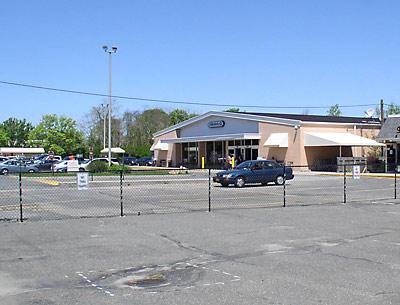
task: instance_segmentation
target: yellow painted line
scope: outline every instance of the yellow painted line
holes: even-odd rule
[[[60,182],[53,180],[38,180],[39,182],[47,185],[58,186],[60,185]]]

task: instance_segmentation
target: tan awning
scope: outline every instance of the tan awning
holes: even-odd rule
[[[265,147],[272,147],[287,148],[288,146],[288,133],[272,133],[268,138],[264,144]]]
[[[304,136],[304,147],[329,146],[384,146],[384,144],[379,143],[374,140],[348,133],[330,133],[306,132]]]
[[[111,153],[120,154],[121,154],[125,153],[125,150],[121,149],[123,148],[117,147],[112,147],[111,149]],[[108,153],[109,148],[108,150],[108,148],[103,148],[105,149],[101,150],[102,155],[103,154]]]
[[[168,149],[169,148],[167,143],[161,143],[161,141],[159,141],[155,143],[154,142],[150,149],[151,151],[158,150],[162,150],[167,151]]]

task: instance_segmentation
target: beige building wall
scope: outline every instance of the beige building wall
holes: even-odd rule
[[[283,161],[287,164],[299,164],[300,161],[298,152],[300,148],[300,138],[299,129],[295,129],[293,126],[281,125],[269,123],[261,123],[260,121],[259,126],[260,139],[259,146],[259,156],[268,159],[272,159],[272,157],[279,161]],[[265,148],[264,144],[268,138],[272,133],[288,133],[288,148],[266,147]]]
[[[379,126],[375,127],[369,126],[363,126],[351,124],[315,124],[305,123],[299,128],[301,136],[299,153],[300,155],[300,165],[312,165],[316,159],[320,159],[323,155],[325,160],[339,156],[339,147],[335,146],[317,147],[304,147],[304,136],[306,132],[349,133],[368,138],[375,139],[379,132]],[[368,152],[374,149],[369,147],[342,147],[342,156],[350,156],[359,157],[366,156]]]
[[[339,146],[313,147],[304,147],[304,136],[306,132],[349,133],[368,138],[375,139],[379,132],[379,126],[373,127],[367,126],[339,124],[315,124],[305,123],[297,128],[290,126],[267,123],[259,123],[260,140],[259,149],[259,155],[264,158],[269,159],[273,157],[279,161],[284,161],[286,164],[301,165],[307,166],[313,164],[313,160],[321,159],[321,155],[325,159],[332,159],[339,156]],[[265,147],[264,143],[272,133],[288,133],[288,148]],[[342,147],[342,156],[354,156],[356,157],[367,156],[370,151],[376,150],[376,148],[362,147]]]
[[[300,165],[308,166],[313,164],[314,160],[322,159],[332,159],[339,156],[339,147],[335,146],[317,147],[304,147],[304,136],[306,132],[321,132],[350,133],[371,139],[375,139],[379,132],[381,126],[365,126],[349,124],[337,124],[311,123],[303,122],[297,129],[293,126],[284,125],[275,123],[269,123],[259,122],[258,127],[260,136],[259,147],[259,156],[268,159],[274,158],[278,161],[283,161],[287,164]],[[154,157],[158,160],[170,160],[172,166],[179,166],[182,152],[181,144],[169,144],[169,151],[154,151]],[[263,145],[272,133],[288,133],[288,148],[266,147]],[[367,156],[377,150],[377,148],[363,147],[342,147],[342,156]],[[154,143],[160,140],[177,138],[180,132],[179,129],[154,138]],[[199,165],[201,165],[201,156],[205,155],[205,143],[199,143]]]
[[[160,160],[171,161],[173,161],[171,163],[173,166],[176,162],[176,144],[169,144],[169,150],[167,151],[158,150],[154,150],[154,158],[157,160],[158,164],[156,165],[162,165],[158,163]],[[170,139],[177,138],[177,133],[176,131],[172,131],[155,138],[154,136],[153,143],[156,143],[160,140],[165,139]]]

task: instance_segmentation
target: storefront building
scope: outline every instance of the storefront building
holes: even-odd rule
[[[310,115],[280,114],[268,113],[241,113],[211,111],[155,133],[153,137],[154,143],[151,149],[158,165],[201,167],[203,157],[206,166],[223,166],[228,155],[233,156],[237,162],[259,158],[272,159],[288,164],[310,166],[320,163],[336,162],[336,157],[359,157],[366,156],[370,148],[383,145],[374,140],[380,129],[380,120],[373,118],[345,117],[337,117]]]
[[[385,121],[377,137],[377,140],[385,145],[385,148],[382,157],[388,165],[388,169],[393,169],[395,165],[400,164],[400,115],[395,115],[393,116],[389,116]]]

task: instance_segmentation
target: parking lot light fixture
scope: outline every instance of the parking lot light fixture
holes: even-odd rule
[[[111,124],[112,118],[111,114],[112,110],[112,54],[117,52],[117,47],[113,45],[110,49],[108,46],[104,45],[102,48],[109,56],[109,93],[108,114],[108,163],[110,167],[111,165],[111,149],[112,145],[111,136]]]

